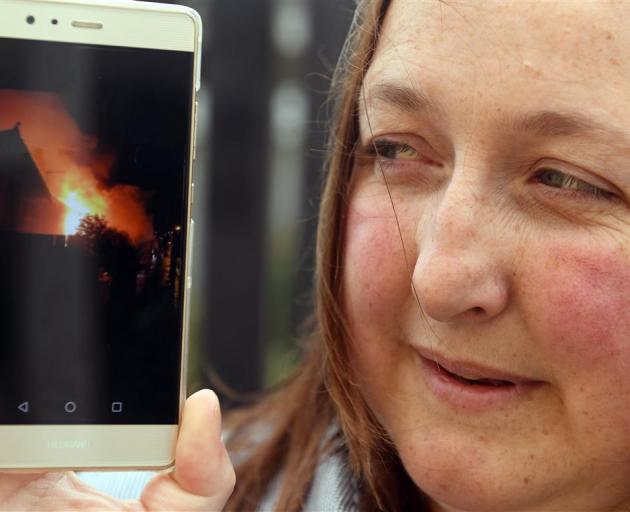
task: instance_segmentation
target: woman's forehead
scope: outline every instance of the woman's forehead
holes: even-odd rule
[[[387,14],[373,61],[365,80],[367,95],[370,86],[392,80],[416,88],[432,101],[451,108],[459,102],[470,106],[470,100],[482,102],[489,99],[498,108],[519,103],[525,108],[537,109],[555,107],[564,109],[587,102],[600,119],[617,114],[627,127],[626,110],[619,112],[619,105],[630,105],[630,37],[624,27],[625,20],[630,19],[630,2],[599,0],[527,0],[509,1],[393,0]]]
[[[594,55],[604,51],[628,49],[627,20],[630,15],[630,3],[623,0],[401,0],[393,0],[388,10],[384,26],[385,37],[399,43],[406,42],[410,45],[428,43],[447,51],[457,50],[461,53],[478,54],[482,49],[513,57],[515,52],[566,51],[570,56],[579,57],[581,53]]]

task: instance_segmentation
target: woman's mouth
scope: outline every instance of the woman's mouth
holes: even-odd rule
[[[443,367],[437,363],[434,363],[439,371],[443,372],[448,376],[468,385],[473,386],[481,385],[482,386],[492,386],[496,387],[503,386],[515,386],[514,382],[509,381],[505,380],[485,378],[475,379],[469,379],[460,375],[450,372]]]
[[[428,387],[439,400],[458,409],[473,412],[480,412],[500,408],[539,386],[542,382],[508,373],[500,370],[483,366],[473,363],[453,361],[442,357],[429,350],[416,348],[421,363],[423,376]]]

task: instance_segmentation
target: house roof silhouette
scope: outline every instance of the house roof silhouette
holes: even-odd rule
[[[13,196],[23,200],[28,198],[53,199],[20,134],[20,123],[17,123],[12,129],[0,132],[0,194]]]
[[[0,231],[12,231],[43,234],[60,234],[63,230],[64,205],[53,196],[38,169],[20,133],[20,124],[18,123],[11,129],[0,132]]]

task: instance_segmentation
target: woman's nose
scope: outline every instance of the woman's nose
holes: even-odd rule
[[[479,191],[466,184],[452,181],[433,210],[431,217],[419,226],[417,237],[418,256],[413,274],[412,282],[417,296],[426,315],[440,322],[455,322],[465,320],[486,320],[500,314],[507,307],[509,287],[505,253],[506,234],[498,231],[505,231],[505,224],[499,221],[498,212],[492,206],[492,202]]]

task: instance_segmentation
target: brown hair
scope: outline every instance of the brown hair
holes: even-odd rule
[[[426,502],[405,471],[393,445],[365,402],[356,383],[348,352],[348,332],[340,304],[343,263],[342,256],[346,205],[353,165],[353,151],[358,139],[358,103],[362,81],[372,58],[389,0],[361,0],[359,4],[331,86],[331,96],[334,106],[328,149],[327,172],[320,206],[316,261],[315,308],[316,328],[307,343],[303,361],[294,376],[255,406],[229,416],[226,423],[229,433],[228,448],[233,455],[237,478],[236,488],[227,505],[227,510],[253,510],[268,492],[275,478],[280,478],[278,499],[274,505],[275,510],[294,512],[302,510],[318,464],[322,458],[341,445],[358,486],[362,510],[419,510]],[[332,425],[340,427],[337,436],[329,439]]]

